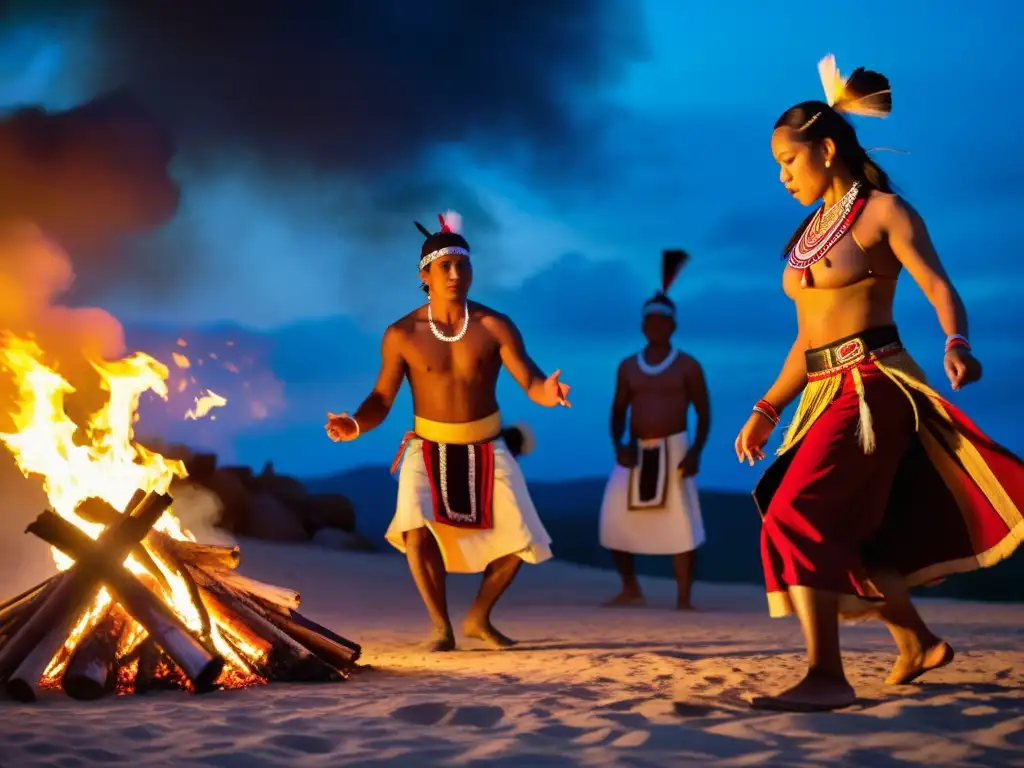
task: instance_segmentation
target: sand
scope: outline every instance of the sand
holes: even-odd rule
[[[767,619],[763,595],[756,587],[698,584],[694,592],[700,613],[676,613],[671,582],[644,579],[649,608],[596,608],[617,587],[614,574],[555,562],[525,568],[494,617],[499,628],[522,642],[514,651],[492,651],[468,640],[453,654],[426,654],[415,647],[429,626],[401,557],[243,542],[243,572],[302,591],[304,613],[364,645],[364,661],[375,668],[338,685],[278,685],[200,696],[172,693],[80,703],[55,693],[30,706],[0,701],[0,765],[280,766],[477,765],[506,766],[751,766],[1024,765],[1024,606],[922,600],[922,613],[958,649],[957,661],[908,687],[881,685],[895,655],[883,627],[867,624],[843,629],[849,674],[862,700],[848,711],[821,714],[779,714],[750,711],[745,698],[795,681],[801,673],[800,635],[795,621]],[[459,621],[476,588],[475,577],[451,578],[453,617]]]

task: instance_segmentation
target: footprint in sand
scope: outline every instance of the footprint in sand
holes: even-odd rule
[[[402,721],[418,725],[435,725],[452,713],[446,724],[457,726],[471,726],[479,728],[490,728],[502,720],[505,714],[501,707],[493,706],[472,706],[453,708],[446,704],[438,702],[430,702],[397,708],[390,715]]]
[[[272,736],[266,739],[266,743],[291,751],[309,755],[330,753],[335,746],[331,741],[317,736],[296,734],[281,734]]]
[[[443,703],[432,702],[405,706],[392,711],[391,716],[397,719],[417,725],[434,725],[444,718],[451,710],[449,706]]]

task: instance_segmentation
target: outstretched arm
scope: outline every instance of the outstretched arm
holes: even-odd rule
[[[353,415],[359,426],[360,433],[366,433],[380,425],[388,415],[399,390],[405,374],[405,365],[402,353],[402,335],[400,330],[394,326],[390,326],[384,334],[381,350],[382,362],[377,381],[371,393],[362,403]]]
[[[496,315],[493,319],[492,329],[499,344],[502,363],[532,401],[546,407],[552,407],[564,402],[564,395],[569,389],[555,380],[553,387],[548,379],[526,351],[524,342],[518,329],[510,319],[501,315]]]
[[[884,219],[891,250],[919,286],[935,310],[941,327],[947,336],[961,335],[966,338],[968,334],[968,324],[965,307],[957,291],[952,285],[931,241],[923,219],[909,204],[895,196],[887,200],[888,207]]]

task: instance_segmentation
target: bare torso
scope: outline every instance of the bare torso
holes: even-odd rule
[[[500,345],[494,333],[493,323],[502,322],[501,316],[484,306],[469,302],[470,322],[465,336],[457,342],[449,343],[436,338],[428,324],[426,306],[420,307],[396,322],[393,326],[401,332],[401,352],[412,395],[414,413],[418,416],[439,422],[460,423],[483,418],[497,411],[496,386],[501,367]],[[435,321],[442,335],[454,336],[462,327],[453,328]]]
[[[629,431],[634,439],[656,438],[679,433],[687,430],[687,416],[692,398],[688,385],[699,367],[696,360],[680,351],[675,360],[664,372],[652,376],[642,371],[634,355],[622,361],[622,370],[629,393]],[[652,366],[657,365],[663,358],[645,357],[646,362]]]
[[[801,271],[787,266],[783,276],[783,290],[795,303],[801,329],[809,348],[825,345],[836,339],[857,333],[869,328],[893,323],[893,302],[901,265],[888,246],[884,229],[879,220],[879,203],[884,194],[874,191],[853,227],[821,260],[810,268],[812,280],[810,287],[801,287]]]

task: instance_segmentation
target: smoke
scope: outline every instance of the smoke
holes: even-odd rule
[[[602,87],[617,80],[643,52],[640,14],[632,0],[525,0],[497,5],[473,0],[435,0],[431,2],[331,0],[214,0],[200,3],[145,0],[21,2],[8,23],[81,30],[89,41],[67,46],[68,68],[90,94],[122,88],[142,99],[170,129],[180,149],[179,166],[192,189],[228,178],[244,180],[245,205],[215,217],[188,208],[165,236],[137,247],[112,280],[82,269],[78,290],[88,297],[122,297],[132,291],[173,303],[191,286],[198,263],[231,263],[225,250],[238,250],[248,231],[276,215],[291,221],[292,232],[281,250],[297,273],[321,274],[321,283],[381,289],[380,270],[367,268],[377,280],[362,275],[360,249],[370,249],[376,260],[396,251],[408,255],[419,247],[411,222],[451,206],[465,213],[481,246],[480,233],[494,231],[493,218],[458,179],[464,159],[506,168],[538,189],[565,189],[580,174],[607,173],[608,164],[599,149],[604,131],[616,113],[602,97]],[[321,248],[309,247],[311,226],[328,234]],[[274,299],[273,278],[267,278],[265,298]],[[337,270],[337,262],[348,256],[353,269]]]
[[[77,267],[103,279],[115,279],[126,251],[121,249],[124,240],[161,224],[174,214],[179,192],[167,169],[173,151],[162,129],[128,97],[116,93],[63,112],[49,113],[39,109],[21,109],[0,124],[0,330],[35,339],[44,352],[44,361],[57,370],[77,391],[66,400],[68,414],[80,424],[82,415],[95,411],[106,398],[90,360],[115,358],[124,352],[123,328],[113,316],[98,307],[74,306],[71,301],[76,271],[68,252],[75,249]],[[54,568],[46,547],[24,535],[24,526],[46,506],[39,479],[24,479],[10,454],[0,449],[0,583],[3,593]],[[13,431],[11,416],[16,410],[16,383],[11,371],[0,372],[0,431]]]

